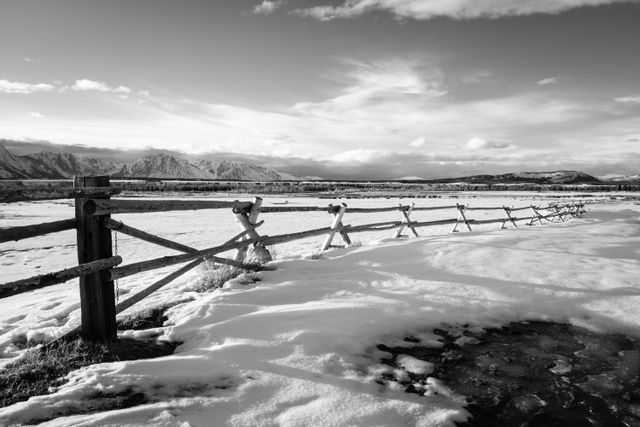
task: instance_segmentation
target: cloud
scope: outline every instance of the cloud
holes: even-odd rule
[[[628,141],[626,142],[640,142],[640,139],[636,138],[630,138],[626,140]]]
[[[420,138],[415,139],[409,143],[409,147],[410,146],[414,148],[418,148],[424,146],[426,142],[426,138],[422,137],[418,137]]]
[[[503,149],[511,147],[509,144],[492,142],[493,141],[488,141],[481,138],[475,137],[471,139],[466,143],[466,148],[469,150],[474,150],[497,149]]]
[[[76,91],[91,91],[106,92],[110,92],[127,95],[131,93],[131,89],[125,86],[120,85],[120,86],[114,88],[110,86],[103,82],[86,79],[75,80],[75,84],[71,88]]]
[[[257,14],[268,15],[272,13],[279,8],[286,4],[286,1],[282,0],[276,0],[272,1],[268,0],[263,0],[263,2],[253,7],[253,13]]]
[[[29,116],[34,118],[41,119],[45,118],[45,117],[42,113],[36,112],[29,112],[28,114]]]
[[[327,21],[340,18],[354,18],[375,11],[381,11],[388,12],[400,19],[408,19],[425,20],[437,17],[447,17],[460,20],[479,18],[497,18],[507,16],[521,16],[541,13],[548,14],[555,14],[579,7],[605,5],[615,3],[629,2],[633,0],[489,0],[485,1],[471,0],[405,0],[401,1],[393,0],[346,0],[340,6],[322,5],[304,9],[297,9],[293,13],[306,17],[310,17],[322,21]]]
[[[39,62],[38,60],[30,57],[25,57],[24,56],[23,61],[29,63],[34,63]]]
[[[38,83],[34,84],[22,82],[14,82],[3,79],[0,82],[0,92],[4,93],[19,94],[30,94],[38,92],[49,92],[53,91],[57,88],[53,85],[45,83]]]
[[[616,102],[625,103],[636,104],[640,104],[640,95],[629,95],[620,97],[613,98]]]
[[[537,84],[540,85],[546,85],[557,84],[559,81],[559,76],[555,76],[555,77],[546,78],[538,81]]]
[[[486,83],[492,79],[493,75],[490,71],[483,70],[479,70],[470,73],[466,75],[462,76],[460,80],[465,84],[475,84]]]

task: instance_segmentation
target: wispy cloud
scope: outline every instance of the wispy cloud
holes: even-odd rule
[[[309,8],[297,9],[293,13],[323,21],[327,21],[340,18],[353,18],[376,10],[388,12],[399,18],[406,19],[426,20],[435,17],[449,17],[454,19],[495,18],[507,16],[517,16],[541,13],[548,14],[555,14],[578,7],[603,5],[615,3],[632,2],[633,0],[506,0],[490,0],[486,1],[470,0],[405,0],[401,1],[393,0],[345,0],[343,4],[337,6],[327,5],[322,5]]]
[[[614,98],[615,101],[620,103],[639,104],[640,104],[640,95],[629,95],[625,96],[619,97]]]
[[[420,137],[413,140],[409,143],[409,146],[415,148],[419,148],[425,145],[426,141],[426,138],[422,137]]]
[[[3,79],[0,82],[0,92],[4,93],[19,94],[30,94],[38,92],[50,92],[56,90],[56,86],[46,83],[30,83],[10,81]]]
[[[35,63],[40,62],[37,59],[29,57],[24,57],[23,60],[24,62],[31,63]]]
[[[287,3],[283,0],[264,0],[259,4],[253,7],[253,13],[257,14],[268,15],[272,13]]]
[[[90,91],[107,92],[111,92],[120,94],[127,95],[131,93],[131,89],[125,86],[120,85],[116,87],[112,87],[103,82],[96,81],[87,79],[80,79],[75,81],[75,84],[71,88],[76,91]]]
[[[559,83],[560,77],[558,76],[554,76],[556,77],[551,77],[539,80],[537,83],[539,85],[550,85]]]
[[[29,116],[34,118],[41,119],[45,118],[45,117],[42,113],[38,112],[29,112],[28,114]]]
[[[466,143],[466,148],[469,150],[476,150],[497,149],[503,149],[511,147],[509,144],[490,141],[481,138],[475,137],[471,139]]]

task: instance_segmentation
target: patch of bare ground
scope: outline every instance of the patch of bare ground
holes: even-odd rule
[[[48,345],[30,349],[20,359],[5,366],[0,372],[0,407],[8,406],[18,402],[27,400],[33,396],[49,394],[64,383],[64,377],[70,372],[85,366],[99,363],[128,360],[155,358],[172,354],[179,343],[148,340],[125,339],[121,338],[111,343],[92,343],[78,339],[71,341],[57,341]]]
[[[388,346],[381,344],[377,347],[391,356],[380,361],[395,370],[382,374],[378,380],[382,384],[389,382],[399,383],[408,393],[425,394],[435,379],[466,398],[466,408],[472,417],[458,426],[517,426],[522,427],[545,426],[577,426],[640,427],[640,339],[618,334],[600,334],[573,325],[544,322],[514,322],[502,328],[483,329],[465,327],[450,327],[434,330],[444,345],[440,348],[421,346],[419,339],[411,336],[406,337],[407,346]],[[403,361],[408,356],[431,364],[433,368],[428,374],[409,372],[403,373]]]

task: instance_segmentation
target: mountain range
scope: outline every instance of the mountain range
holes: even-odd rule
[[[68,179],[76,175],[107,175],[117,178],[140,178],[202,180],[276,181],[301,180],[292,175],[252,163],[233,160],[212,161],[208,160],[186,160],[167,153],[151,154],[130,162],[116,162],[98,157],[81,156],[71,153],[46,151],[25,155],[14,155],[0,142],[0,179]],[[520,172],[497,175],[478,175],[454,178],[438,179],[406,178],[399,181],[408,182],[433,183],[452,183],[463,182],[475,184],[518,183],[553,184],[565,184],[640,183],[640,175],[607,177],[599,178],[577,171],[562,170],[550,172]]]
[[[0,144],[0,179],[68,179],[75,175],[109,175],[113,177],[128,178],[203,179],[265,181],[296,180],[295,176],[251,163],[226,160],[221,161],[199,160],[193,162],[166,154],[156,154],[148,155],[131,163],[121,164],[99,158],[78,156],[68,153],[44,152],[19,156],[13,154]]]

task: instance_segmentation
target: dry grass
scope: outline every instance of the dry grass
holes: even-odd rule
[[[27,351],[22,358],[5,366],[0,372],[0,407],[8,406],[21,401],[25,401],[30,397],[52,393],[58,387],[64,383],[64,377],[71,371],[93,364],[123,360],[129,360],[160,357],[165,355],[172,354],[179,343],[135,340],[131,339],[120,339],[112,343],[90,343],[79,339],[72,341],[60,341]]]

